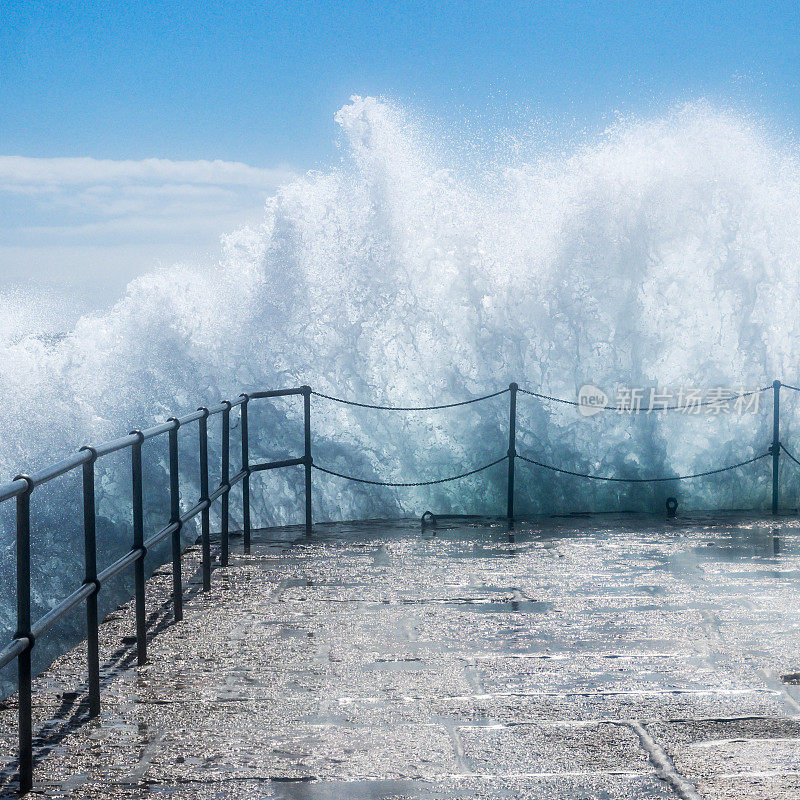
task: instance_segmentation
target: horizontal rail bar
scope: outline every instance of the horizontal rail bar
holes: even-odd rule
[[[148,550],[156,545],[174,533],[179,527],[178,523],[171,523],[166,526],[154,534],[144,542],[144,547]]]
[[[304,388],[300,387],[295,388],[260,391],[249,394],[248,396],[250,400],[285,396],[298,395],[304,394]]]
[[[188,414],[182,417],[178,418],[178,422],[181,426],[198,420],[205,415],[205,411],[199,410]]]
[[[138,435],[129,434],[129,435],[92,447],[98,457],[115,452],[130,446],[140,440]]]
[[[115,576],[134,563],[144,555],[143,550],[135,549],[130,551],[107,567],[103,571],[98,574],[98,581],[102,584],[111,578]]]
[[[23,493],[28,487],[27,481],[23,480],[15,480],[0,486],[0,502],[17,496]]]
[[[96,590],[96,586],[92,583],[82,585],[79,589],[74,591],[60,602],[52,609],[31,626],[31,632],[36,640],[54,625],[58,621],[75,608]]]
[[[184,524],[201,512],[210,506],[210,501],[206,500],[201,500],[179,517],[181,524]]]
[[[248,467],[251,473],[256,472],[287,467],[292,466],[305,464],[305,457],[297,457],[271,462],[266,462],[258,464],[252,464]]]
[[[0,669],[6,666],[29,647],[29,641],[27,637],[21,637],[14,640],[0,652]]]
[[[230,479],[230,483],[231,487],[232,487],[243,479],[248,473],[248,471],[243,469],[237,473]]]
[[[65,474],[75,468],[92,459],[92,456],[89,451],[78,451],[77,453],[63,460],[30,475],[34,487],[41,485]]]
[[[222,484],[213,492],[209,496],[209,503],[212,503],[219,498],[230,491],[232,487],[228,484]]]
[[[67,458],[43,469],[31,475],[34,487],[48,482],[85,463],[92,458],[107,455],[131,446],[139,440],[139,436],[131,434],[93,446],[91,451],[82,450]],[[198,420],[204,415],[205,411],[196,411],[183,417],[153,426],[142,431],[143,440],[149,439],[172,430],[178,426]],[[0,485],[0,503],[19,495],[27,489],[27,482],[15,480]],[[299,394],[303,393],[303,389],[288,389],[255,393],[252,397],[268,397]],[[228,402],[221,402],[208,409],[209,416],[224,412],[228,406]],[[231,407],[241,406],[248,398],[240,397],[230,402]]]
[[[143,438],[146,440],[175,429],[178,423],[174,420],[168,420],[170,421],[153,426],[142,431]]]

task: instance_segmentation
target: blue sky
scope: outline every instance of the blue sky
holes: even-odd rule
[[[87,278],[93,258],[107,265],[93,285],[115,293],[131,275],[162,261],[208,257],[220,232],[257,216],[265,195],[290,173],[323,166],[336,158],[334,114],[352,94],[389,96],[453,125],[494,126],[536,117],[568,132],[602,129],[617,113],[648,114],[682,101],[701,97],[753,111],[792,133],[800,120],[800,13],[793,4],[645,2],[476,3],[466,2],[74,3],[0,2],[0,218],[0,286],[29,277],[65,287]],[[104,160],[94,183],[86,179],[78,158]],[[186,227],[176,223],[181,208],[195,220]],[[225,161],[213,169],[198,162]],[[193,186],[192,199],[178,191]]]
[[[4,2],[1,32],[0,141],[7,154],[141,159],[152,156],[175,159],[220,158],[268,168],[284,161],[302,168],[327,159],[332,152],[333,114],[353,94],[385,94],[449,117],[489,111],[501,117],[516,105],[593,125],[617,110],[639,110],[661,102],[702,95],[740,101],[797,121],[800,110],[800,14],[795,3],[575,2],[532,3],[468,2],[198,2],[74,3]]]

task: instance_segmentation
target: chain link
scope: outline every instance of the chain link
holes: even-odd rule
[[[736,469],[764,458],[771,454],[767,452],[760,455],[733,465],[698,473],[679,476],[647,478],[625,478],[601,476],[559,468],[518,454],[517,458],[521,460],[548,470],[577,477],[610,482],[635,483],[650,483],[692,479],[714,474],[717,474]]]
[[[394,487],[416,487],[440,484],[456,480],[481,472],[506,460],[509,456],[506,455],[488,464],[458,475],[434,480],[413,482],[390,482],[371,480],[352,476],[341,473],[313,464],[313,468],[321,472],[341,478],[350,481],[372,485]]]
[[[791,460],[796,464],[800,465],[800,461],[793,455],[788,450],[781,442],[780,448],[789,458]]]
[[[329,395],[318,391],[312,390],[311,394],[334,402],[346,405],[370,409],[380,410],[409,412],[414,411],[423,411],[444,409],[467,405],[499,396],[509,392],[507,388],[496,392],[468,400],[444,404],[425,406],[410,406],[406,407],[388,406],[358,402]]]

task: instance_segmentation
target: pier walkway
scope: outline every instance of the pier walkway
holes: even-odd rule
[[[599,516],[519,524],[512,535],[505,523],[440,521],[435,530],[404,522],[319,525],[310,539],[301,528],[254,532],[250,556],[233,540],[229,567],[213,570],[211,592],[202,593],[199,547],[184,557],[184,621],[172,624],[170,565],[160,569],[147,583],[149,622],[148,664],[136,667],[133,607],[121,607],[100,626],[102,709],[100,717],[86,722],[84,646],[67,653],[34,682],[35,796],[74,798],[295,798],[299,800],[381,798],[800,798],[800,707],[795,686],[779,677],[800,668],[800,526],[792,521],[721,520],[714,522]],[[0,709],[5,792],[14,793],[15,696]]]

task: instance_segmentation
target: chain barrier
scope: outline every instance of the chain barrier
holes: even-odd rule
[[[659,408],[643,408],[639,407],[621,408],[611,405],[592,407],[592,411],[610,411],[622,413],[646,413],[666,411],[685,411],[687,407],[678,405],[668,406],[663,406]],[[762,393],[773,387],[769,386],[758,389],[709,401],[692,403],[692,408],[696,408],[721,404]],[[520,387],[517,392],[545,400],[576,407],[580,407],[580,403],[535,392]]]
[[[800,461],[781,443],[780,448],[788,458],[796,464],[800,466]]]
[[[548,470],[577,477],[610,482],[635,483],[646,483],[665,482],[691,479],[730,471],[752,463],[771,455],[770,451],[738,463],[724,467],[697,473],[679,476],[646,478],[626,478],[601,476],[563,469],[517,454],[517,458],[521,460]]]
[[[686,480],[722,473],[743,467],[771,455],[771,450],[757,456],[729,466],[681,476],[642,478],[626,478],[603,476],[561,468],[515,453],[515,457],[530,464],[558,473],[599,481],[627,483],[653,483]],[[426,406],[393,406],[365,403],[338,397],[312,390],[312,395],[345,405],[377,410],[414,412],[444,409],[472,404],[503,395],[512,390],[508,388],[464,401]],[[345,474],[312,463],[313,469],[346,480],[371,485],[393,487],[414,487],[435,485],[457,480],[483,471],[509,459],[508,455],[476,469],[449,477],[425,481],[405,482],[392,482],[367,479]],[[709,406],[763,393],[774,387],[769,386],[719,399],[694,403],[693,407]],[[519,393],[557,403],[578,407],[578,402],[552,396],[521,388],[515,388]],[[649,409],[645,408],[630,408],[630,412],[665,411],[685,410],[681,405]],[[617,406],[607,405],[596,409],[606,411],[620,411]],[[781,445],[787,456],[800,465],[800,460],[796,459]],[[781,384],[787,388],[800,392],[797,387]]]
[[[377,405],[354,401],[333,396],[313,390],[311,392],[312,395],[345,405],[377,410],[409,412],[420,411],[437,410],[450,408],[467,405],[503,395],[509,392],[508,388],[482,396],[463,401],[437,405],[423,406],[408,406],[404,407]]]
[[[321,472],[354,482],[372,485],[392,487],[415,487],[435,485],[457,480],[468,476],[476,474],[496,465],[508,459],[507,454],[490,463],[461,474],[444,478],[425,481],[409,482],[389,482],[365,479],[352,476],[341,473],[313,464],[312,467]]]
[[[375,410],[409,412],[439,410],[468,405],[503,395],[509,392],[508,388],[464,401],[424,406],[394,406],[366,403],[338,397],[312,390],[310,394],[327,400],[345,405]],[[643,408],[637,407],[621,409],[617,406],[611,405],[605,405],[592,410],[634,413],[643,413],[667,411],[685,411],[685,407],[680,405],[664,406],[657,408]],[[729,402],[763,393],[773,387],[768,386],[753,390],[712,400],[703,401],[692,404],[692,408],[696,408],[717,405],[723,402]],[[525,389],[520,387],[517,391],[522,394],[557,403],[577,407],[581,405],[576,401],[568,400]],[[785,384],[781,384],[787,388],[800,392],[800,388]]]
[[[516,453],[515,457],[525,462],[551,471],[576,477],[609,482],[632,483],[654,483],[693,479],[734,470],[750,464],[769,456],[772,452],[768,451],[757,456],[728,466],[686,475],[643,478],[627,478],[602,476],[560,468]],[[453,481],[484,471],[508,459],[507,455],[490,463],[464,473],[444,478],[412,482],[389,482],[361,478],[341,473],[313,464],[313,468],[321,472],[350,481],[372,485],[392,487],[415,487],[435,485]],[[781,447],[789,458],[799,465],[800,461],[790,454],[782,444]]]

